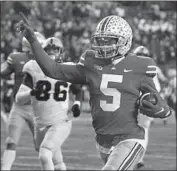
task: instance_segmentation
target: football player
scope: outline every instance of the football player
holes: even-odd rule
[[[52,78],[80,84],[87,84],[90,92],[90,100],[92,119],[92,124],[96,133],[96,143],[102,159],[104,163],[102,170],[133,170],[135,166],[142,156],[145,148],[145,130],[137,122],[137,117],[139,109],[141,110],[143,114],[153,117],[166,117],[170,115],[170,111],[169,108],[163,99],[161,99],[157,91],[153,82],[153,78],[156,74],[156,67],[153,58],[139,57],[129,52],[132,42],[132,30],[127,21],[120,17],[115,15],[104,17],[98,24],[92,38],[93,42],[92,47],[93,50],[86,50],[81,57],[79,63],[74,65],[56,63],[48,57],[35,37],[34,32],[24,14],[20,13],[22,19],[17,26],[17,31],[21,31],[24,36],[28,39],[30,43],[37,62],[46,75]],[[145,99],[141,105],[136,105],[141,91],[144,93],[148,91],[156,93],[158,103],[153,105]]]
[[[149,129],[153,120],[154,120],[154,118],[146,116],[146,115],[139,114],[138,117],[138,123],[142,126],[144,127],[146,133],[145,140],[147,141],[146,143],[145,150],[142,157],[138,163],[137,166],[138,169],[144,166],[144,160],[143,160],[145,155],[145,151],[147,150],[148,141],[149,137]],[[151,58],[150,57],[150,53],[148,49],[146,47],[142,46],[138,46],[134,51],[133,53],[137,55],[138,56],[142,56]],[[157,90],[158,90],[159,93],[161,89],[161,87],[157,76],[158,75],[154,76],[153,80]]]
[[[25,125],[25,123],[27,123],[33,135],[34,131],[34,128],[32,116],[32,108],[29,101],[24,104],[25,105],[21,105],[17,104],[14,100],[8,119],[8,133],[6,141],[6,148],[3,155],[1,169],[4,170],[10,170],[15,159],[16,155],[16,147],[19,141],[20,137]],[[33,58],[33,56],[30,50],[30,46],[29,42],[27,47],[26,45],[26,41],[27,42],[26,38],[22,38],[22,51],[24,52],[16,52],[12,53],[8,56],[7,60],[4,64],[3,62],[3,67],[1,67],[1,78],[3,78],[12,73],[16,74],[15,75],[15,82],[13,92],[14,99],[22,81],[23,75],[22,69],[25,63],[29,61],[29,60]],[[37,32],[35,32],[36,37],[37,37],[40,43],[44,40],[44,36]]]
[[[35,115],[34,117],[35,121],[35,136],[36,148],[39,152],[39,157],[41,164],[42,170],[66,170],[66,167],[63,161],[61,146],[69,135],[71,130],[72,124],[68,117],[69,97],[69,89],[70,87],[75,95],[76,93],[76,100],[72,108],[73,113],[74,117],[80,116],[80,102],[82,97],[82,93],[81,88],[76,87],[76,85],[69,86],[71,85],[71,83],[53,79],[45,75],[35,60],[32,60],[25,64],[23,70],[25,73],[24,80],[20,87],[18,92],[16,96],[16,101],[21,104],[28,102],[31,98],[33,108]],[[55,37],[51,37],[46,40],[43,44],[44,49],[51,59],[52,59],[58,63],[62,63],[64,58],[63,53],[63,45],[61,41]]]

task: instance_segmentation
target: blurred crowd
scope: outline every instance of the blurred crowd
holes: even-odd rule
[[[114,1],[110,2],[68,1],[48,1],[44,2],[40,1],[15,1],[5,3],[2,7],[4,13],[1,16],[1,57],[5,60],[10,53],[16,51],[21,51],[21,35],[15,32],[15,25],[20,20],[19,11],[23,12],[28,18],[34,29],[44,34],[46,38],[54,36],[61,38],[64,43],[67,56],[69,61],[77,61],[84,50],[90,46],[91,36],[98,22],[104,17],[108,15],[118,15],[126,19],[130,24],[133,29],[134,36],[133,41],[133,49],[139,45],[143,45],[149,48],[151,54],[159,66],[164,66],[164,64],[171,63],[176,72],[176,66],[174,66],[174,61],[176,61],[176,10],[175,3],[165,2],[158,3],[145,1],[139,2],[138,1],[132,2],[118,2]],[[166,78],[168,79],[168,67],[164,72]],[[8,6],[10,8],[4,8]]]
[[[160,9],[160,5],[148,3],[143,3],[137,4],[135,1],[134,4],[117,2],[89,2],[67,1],[63,2],[57,1],[52,2],[48,1],[44,2],[36,1],[20,2],[16,1],[1,19],[1,41],[2,55],[6,56],[13,51],[20,50],[21,46],[21,38],[15,31],[15,24],[20,20],[18,13],[21,11],[25,13],[36,31],[43,33],[45,37],[56,36],[63,40],[70,60],[74,61],[78,59],[80,55],[89,45],[91,36],[98,22],[105,16],[114,14],[123,17],[128,20],[133,29],[134,35],[134,47],[138,45],[144,45],[148,47],[152,53],[155,59],[156,57],[158,63],[163,63],[176,58],[176,11],[171,10],[165,11]]]

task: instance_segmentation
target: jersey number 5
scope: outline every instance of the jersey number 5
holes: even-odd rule
[[[43,80],[41,80],[37,82],[36,86],[36,90],[40,90],[38,91],[41,92],[36,94],[36,99],[40,101],[46,101],[50,98],[50,94],[49,92],[51,89],[51,83],[49,81]],[[61,86],[66,87],[69,85],[65,82],[59,81],[58,80],[55,84],[54,92],[53,97],[56,101],[65,101],[67,96],[67,91],[65,90],[61,90]]]
[[[109,82],[120,83],[122,83],[123,79],[123,76],[121,75],[105,74],[104,75],[103,73],[102,78],[100,86],[100,90],[104,95],[108,96],[112,96],[112,103],[107,103],[107,101],[105,100],[100,100],[100,106],[103,110],[104,111],[108,111],[113,112],[119,108],[120,106],[121,97],[121,93],[115,88],[108,88],[108,86]]]

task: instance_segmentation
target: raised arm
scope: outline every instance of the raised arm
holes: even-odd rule
[[[78,65],[69,65],[65,64],[65,65],[57,63],[51,59],[50,58],[43,49],[37,39],[32,28],[29,24],[28,20],[27,19],[22,12],[20,14],[22,18],[22,22],[21,20],[17,25],[16,30],[22,32],[23,36],[24,35],[31,45],[32,50],[36,60],[39,65],[46,76],[50,77],[54,79],[62,80],[73,83],[78,83],[82,84],[85,83],[85,78],[82,66]]]
[[[56,62],[49,57],[43,49],[36,38],[35,38],[33,42],[31,43],[31,47],[36,60],[39,65],[46,76],[50,77],[54,79],[62,80],[73,83],[79,84],[83,84],[86,82],[84,73],[83,68],[84,67],[76,64],[64,63],[66,64],[58,63]]]

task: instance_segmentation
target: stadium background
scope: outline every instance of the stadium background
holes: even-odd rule
[[[61,38],[64,43],[66,55],[68,61],[77,61],[84,50],[89,47],[91,36],[98,22],[105,16],[114,14],[126,18],[133,29],[134,36],[133,39],[133,49],[139,45],[143,45],[149,48],[151,55],[162,70],[162,72],[168,81],[163,82],[163,74],[162,77],[162,87],[164,86],[168,87],[170,81],[176,77],[176,53],[177,49],[176,44],[176,1],[166,2],[158,2],[138,1],[130,2],[123,1],[118,2],[114,1],[112,2],[66,1],[68,2],[60,1],[45,2],[35,1],[13,1],[11,2],[1,2],[1,62],[7,59],[9,54],[16,51],[21,51],[21,35],[15,32],[15,25],[20,20],[19,12],[22,11],[28,18],[34,29],[44,34],[46,38],[54,36]],[[11,88],[12,86],[4,82],[2,87],[6,87],[4,91],[8,91],[7,86]],[[84,95],[83,99],[87,101],[88,99],[88,92],[84,90]],[[83,110],[90,110],[87,102]],[[13,78],[13,74],[9,79]]]
[[[176,2],[125,2],[81,2],[77,1],[73,2],[39,2],[32,2],[34,1],[22,2],[2,2],[1,11],[1,43],[2,53],[6,58],[11,51],[21,50],[20,40],[21,38],[14,30],[16,23],[20,20],[18,13],[21,11],[28,16],[34,29],[44,34],[45,37],[56,36],[63,40],[70,60],[77,60],[90,42],[91,35],[95,28],[97,23],[105,16],[114,14],[124,17],[130,24],[134,32],[133,47],[140,45],[144,45],[149,48],[155,58],[157,58],[157,63],[162,65],[170,60],[174,60],[176,57],[176,6]]]
[[[133,29],[134,34],[132,50],[139,45],[144,45],[148,47],[152,56],[156,61],[158,65],[167,79],[165,83],[161,81],[162,88],[167,91],[170,86],[169,82],[173,82],[173,87],[176,87],[176,81],[174,82],[176,75],[176,1],[167,2],[152,2],[144,1],[140,2],[136,1],[108,2],[82,2],[78,1],[74,2],[69,1],[65,2],[58,2],[11,1],[1,2],[1,63],[5,61],[10,53],[17,51],[21,51],[21,36],[15,32],[15,25],[20,19],[18,14],[21,10],[27,16],[35,30],[44,34],[46,38],[52,36],[60,37],[64,43],[67,56],[67,60],[76,62],[83,51],[89,47],[90,39],[95,27],[99,20],[108,15],[115,14],[126,18]],[[73,121],[73,128],[71,134],[63,147],[64,159],[69,169],[97,169],[101,168],[101,163],[98,152],[95,149],[93,128],[91,126],[91,122],[90,115],[86,114],[91,110],[88,103],[89,95],[86,87],[83,87],[84,93],[82,107],[83,111],[81,117]],[[150,140],[147,153],[145,157],[146,166],[142,170],[176,170],[176,127],[174,117],[170,117],[168,124],[164,127],[161,120],[156,120],[150,131]],[[40,168],[36,152],[34,150],[33,143],[29,132],[26,127],[17,150],[17,157],[12,170],[39,170]],[[5,80],[1,80],[1,103],[8,114],[11,107],[13,80],[13,74]],[[1,155],[5,147],[6,130],[4,125],[1,121]],[[176,106],[176,101],[172,104]],[[174,94],[176,99],[176,92]]]

